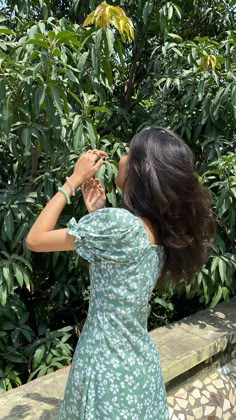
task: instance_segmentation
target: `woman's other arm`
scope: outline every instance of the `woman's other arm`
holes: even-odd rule
[[[64,251],[75,250],[74,241],[75,241],[75,237],[67,233],[67,228],[55,230],[55,227],[61,213],[66,203],[66,198],[62,192],[57,192],[42,211],[33,225],[26,239],[26,247],[35,252],[45,252]],[[97,154],[91,153],[85,153],[76,163],[74,172],[69,180],[76,189],[84,182],[89,179],[97,172],[104,162],[103,158],[107,156],[106,152],[97,151]],[[66,183],[63,186],[70,197],[72,194],[71,187]],[[96,162],[99,155],[100,159]]]

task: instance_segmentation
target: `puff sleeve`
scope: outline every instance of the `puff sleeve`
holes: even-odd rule
[[[69,234],[76,237],[75,242],[76,251],[81,257],[90,262],[102,259],[108,260],[116,262],[118,261],[122,262],[135,260],[139,259],[141,255],[150,245],[147,235],[140,220],[124,209],[110,208],[104,208],[84,216],[78,222],[73,218],[67,223],[67,230]]]

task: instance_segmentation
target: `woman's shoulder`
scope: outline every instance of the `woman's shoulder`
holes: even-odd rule
[[[103,231],[104,233],[112,229],[119,230],[123,232],[125,228],[126,229],[131,229],[135,227],[138,228],[138,219],[134,216],[128,211],[122,208],[107,207],[107,208],[99,209],[93,212],[87,214],[80,219],[77,224],[74,218],[72,218],[69,223],[69,227],[73,227],[78,226],[78,228],[85,227],[90,230]]]
[[[106,207],[107,208],[100,209],[95,211],[94,214],[96,214],[102,217],[109,217],[129,219],[134,219],[135,217],[134,215],[124,208]]]
[[[110,223],[116,224],[120,226],[126,226],[135,225],[138,223],[138,219],[131,213],[127,210],[123,208],[119,208],[110,207],[106,208],[100,209],[94,212],[92,218],[93,218],[98,221],[104,222],[109,224]]]

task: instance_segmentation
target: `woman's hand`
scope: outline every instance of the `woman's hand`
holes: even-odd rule
[[[91,178],[83,184],[81,188],[85,204],[89,213],[96,211],[96,210],[104,208],[106,200],[106,197],[104,189],[102,187],[100,180]]]
[[[107,154],[106,152],[95,149],[91,150],[90,150],[81,156],[78,160],[75,165],[74,171],[72,175],[72,179],[75,180],[76,184],[82,183],[94,176],[95,174],[103,164],[106,158],[107,158]],[[78,181],[77,183],[76,181],[77,179]],[[77,187],[78,185],[74,186]]]

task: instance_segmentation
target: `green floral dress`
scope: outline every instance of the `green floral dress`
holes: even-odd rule
[[[159,355],[147,331],[147,310],[150,297],[164,263],[165,254],[162,246],[152,245],[141,220],[125,209],[105,208],[85,216],[77,223],[73,217],[68,224],[68,233],[76,237],[75,244],[77,253],[89,262],[90,282],[90,302],[87,318],[77,345],[69,375],[64,397],[59,414],[58,420],[169,420],[165,387],[160,366]]]

